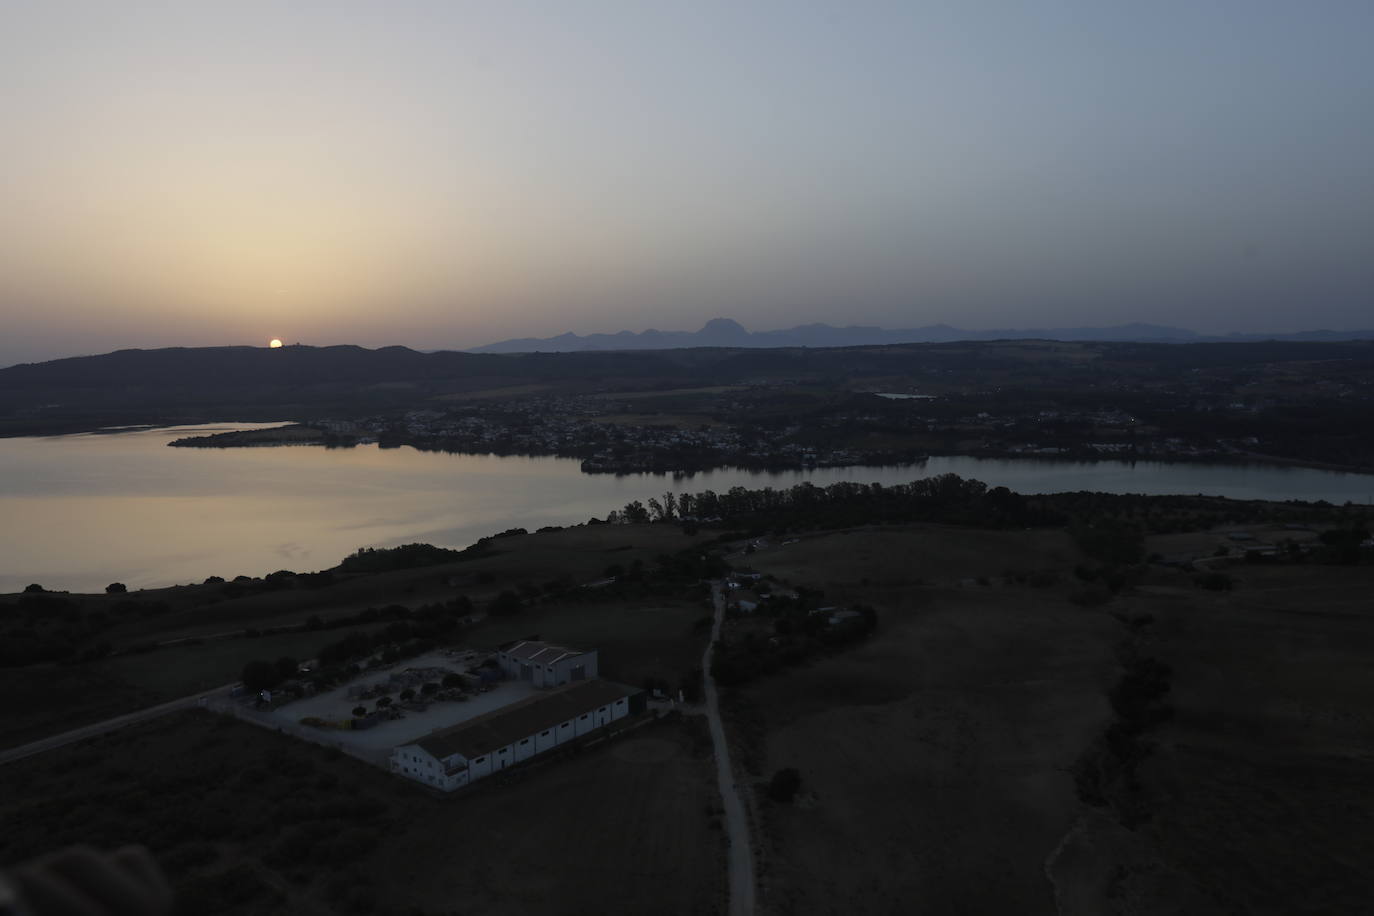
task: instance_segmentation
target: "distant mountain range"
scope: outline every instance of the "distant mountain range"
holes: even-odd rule
[[[1082,341],[1161,343],[1276,341],[1336,341],[1374,339],[1374,329],[1350,331],[1317,330],[1283,334],[1233,334],[1211,337],[1183,328],[1137,323],[1100,327],[970,330],[939,324],[910,329],[890,329],[855,325],[839,327],[821,323],[801,325],[781,330],[750,332],[733,319],[715,318],[695,332],[647,330],[638,334],[627,330],[616,333],[580,335],[568,332],[551,338],[516,338],[470,349],[475,353],[567,352],[606,350],[654,350],[702,347],[761,348],[802,347],[842,347],[908,343],[1035,339]]]

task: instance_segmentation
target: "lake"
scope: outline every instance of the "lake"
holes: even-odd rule
[[[192,433],[254,428],[275,424],[234,424],[50,437],[0,439],[0,592],[12,592],[34,582],[55,590],[90,591],[119,580],[134,588],[203,581],[208,576],[262,575],[278,569],[305,571],[331,567],[356,548],[421,541],[459,548],[506,528],[573,524],[663,492],[792,485],[808,480],[820,486],[839,481],[894,483],[950,472],[1027,493],[1085,489],[1124,493],[1200,493],[1238,498],[1369,501],[1374,492],[1374,475],[1252,465],[1238,466],[944,457],[913,466],[856,467],[774,472],[721,469],[675,480],[671,475],[584,475],[575,459],[454,455],[370,446],[333,450],[307,446],[234,449],[167,448],[168,441]]]

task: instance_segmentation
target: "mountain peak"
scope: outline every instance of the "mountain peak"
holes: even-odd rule
[[[727,318],[715,318],[706,322],[698,333],[705,335],[720,336],[724,335],[735,336],[748,335],[746,329],[735,320]]]

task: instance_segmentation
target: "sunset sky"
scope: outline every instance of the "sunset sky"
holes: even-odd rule
[[[0,0],[0,365],[132,346],[293,343],[468,347],[511,336],[695,327],[720,314],[760,330],[816,321],[907,327],[942,322],[977,328],[1156,322],[1210,331],[1374,327],[1374,8],[1370,0],[1117,2],[547,2],[12,2]]]

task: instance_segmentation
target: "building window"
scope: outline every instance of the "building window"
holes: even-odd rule
[[[549,736],[550,732],[550,730],[546,730],[541,733],[541,737],[545,737]]]
[[[522,745],[526,745],[529,743],[529,739],[522,739],[520,743]]]
[[[585,720],[588,718],[588,714],[582,714],[580,717],[581,720]]]
[[[485,761],[485,757],[478,757],[480,758],[476,758],[473,762],[475,764],[479,764]]]

